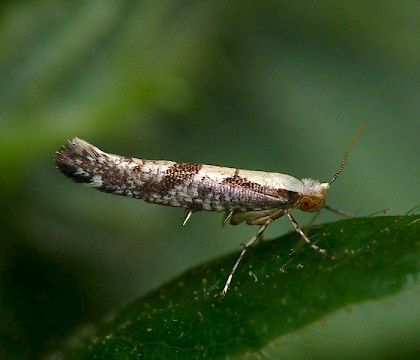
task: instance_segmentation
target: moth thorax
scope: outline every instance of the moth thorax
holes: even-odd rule
[[[324,206],[326,198],[326,189],[323,188],[316,192],[310,193],[312,194],[302,195],[299,202],[299,206],[298,206],[301,211],[309,212],[313,212],[320,211]]]

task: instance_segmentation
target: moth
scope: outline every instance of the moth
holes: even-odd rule
[[[223,223],[237,224],[244,223],[260,226],[256,234],[245,244],[227,279],[221,294],[221,299],[226,296],[235,272],[248,249],[253,246],[271,222],[283,216],[287,216],[295,229],[312,248],[322,254],[329,254],[326,250],[311,242],[291,214],[291,210],[298,209],[305,212],[317,212],[324,208],[345,215],[345,213],[333,209],[325,204],[327,191],[341,173],[348,158],[352,145],[363,130],[362,127],[349,144],[339,168],[330,181],[324,183],[308,178],[300,180],[285,174],[241,169],[192,163],[184,163],[161,160],[145,160],[106,153],[93,145],[76,137],[63,146],[56,154],[55,165],[58,170],[75,181],[83,183],[104,192],[140,199],[150,203],[185,208],[184,226],[193,213],[199,211],[213,211],[224,212]]]

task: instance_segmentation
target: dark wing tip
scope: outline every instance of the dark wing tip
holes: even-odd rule
[[[55,158],[55,165],[56,169],[74,181],[84,183],[89,183],[91,177],[89,173],[83,170],[84,165],[86,165],[86,147],[91,145],[84,141],[77,138],[74,138],[60,148],[57,152]]]

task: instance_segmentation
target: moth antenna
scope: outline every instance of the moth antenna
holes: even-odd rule
[[[364,121],[360,126],[358,130],[351,140],[350,143],[347,148],[342,161],[337,171],[330,181],[327,183],[330,185],[336,180],[342,171],[346,163],[349,156],[351,150],[354,144],[361,135],[365,129],[366,128],[366,124]]]

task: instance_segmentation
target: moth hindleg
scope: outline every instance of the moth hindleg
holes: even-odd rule
[[[233,277],[242,259],[245,255],[249,248],[252,247],[265,230],[270,223],[274,220],[270,218],[263,224],[255,235],[244,245],[243,244],[243,249],[240,254],[233,267],[228,277],[224,287],[220,295],[221,300],[225,297],[228,291]]]

